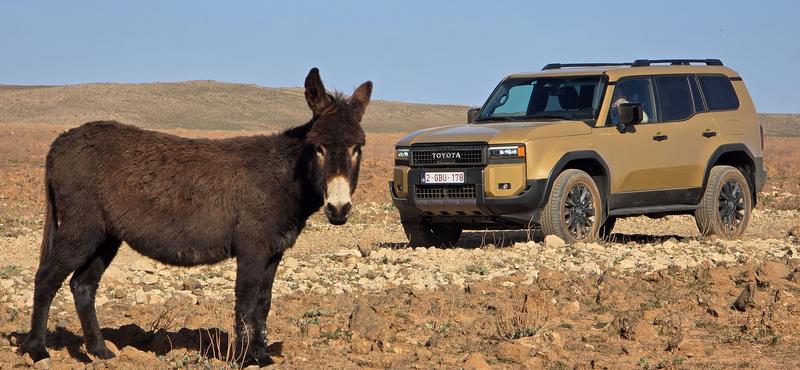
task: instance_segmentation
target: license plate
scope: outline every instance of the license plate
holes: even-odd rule
[[[464,183],[465,181],[464,172],[423,172],[421,175],[421,183],[426,184],[435,184],[458,183]]]

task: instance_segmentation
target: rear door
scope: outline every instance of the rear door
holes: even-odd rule
[[[655,77],[656,87],[660,108],[660,120],[671,124],[670,139],[669,139],[671,158],[671,179],[670,183],[674,191],[670,196],[674,203],[694,203],[699,197],[703,182],[706,166],[711,155],[721,144],[719,127],[706,107],[695,75],[671,75]]]

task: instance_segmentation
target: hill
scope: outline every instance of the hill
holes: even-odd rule
[[[112,119],[146,128],[156,129],[278,130],[305,123],[311,118],[301,88],[268,88],[250,84],[225,83],[214,81],[187,81],[185,82],[133,84],[100,83],[60,86],[24,86],[0,85],[0,123],[59,125],[73,127],[89,121]],[[426,128],[465,123],[468,106],[418,104],[378,100],[371,103],[363,122],[365,131],[376,133],[407,133]],[[800,136],[800,114],[773,114],[761,113],[759,117],[767,136]]]
[[[764,129],[764,134],[767,136],[790,137],[800,137],[800,114],[777,114],[761,113],[759,116],[759,120]]]
[[[277,130],[305,123],[312,117],[305,101],[302,88],[268,88],[250,84],[240,84],[211,81],[189,81],[185,82],[133,84],[101,83],[61,86],[22,86],[0,85],[0,123],[61,125],[71,127],[90,121],[112,119],[146,128],[171,129],[175,128],[227,130]],[[393,132],[412,132],[422,128],[465,123],[467,106],[417,104],[376,100],[371,102],[363,121],[366,132],[386,133]]]

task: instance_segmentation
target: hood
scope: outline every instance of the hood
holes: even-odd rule
[[[553,137],[559,137],[581,135],[586,135],[592,133],[592,126],[582,121],[539,121],[535,122],[511,122],[480,124],[470,124],[440,127],[417,131],[398,141],[397,146],[409,146],[413,144],[428,143],[457,142],[486,142],[490,144],[500,144],[521,143],[531,140]]]

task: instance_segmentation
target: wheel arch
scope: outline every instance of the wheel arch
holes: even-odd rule
[[[608,212],[608,196],[611,190],[610,183],[609,169],[607,163],[597,152],[588,150],[584,151],[569,152],[563,155],[555,165],[548,176],[546,188],[543,198],[545,202],[550,196],[555,179],[564,171],[570,169],[576,169],[584,171],[591,176],[594,181],[603,200],[603,219],[605,219]]]
[[[710,157],[705,169],[700,195],[705,194],[710,173],[713,167],[723,165],[727,165],[738,169],[746,179],[752,200],[752,207],[754,208],[757,202],[756,189],[756,172],[757,170],[755,158],[748,148],[743,144],[727,144],[719,147]]]

